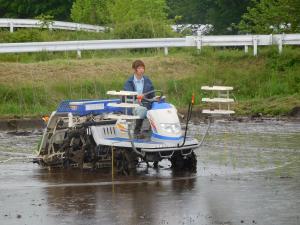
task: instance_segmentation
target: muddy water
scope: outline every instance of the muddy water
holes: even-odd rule
[[[168,161],[161,162],[158,170],[141,165],[137,176],[128,178],[116,177],[112,181],[110,171],[66,171],[56,170],[50,171],[31,164],[29,159],[35,150],[41,135],[40,131],[18,134],[1,132],[0,140],[0,224],[144,224],[300,224],[300,124],[276,121],[270,121],[255,123],[219,122],[213,124],[205,143],[197,152],[198,164],[197,174],[181,173],[173,173]],[[194,124],[190,131],[200,139],[205,129],[206,124]]]

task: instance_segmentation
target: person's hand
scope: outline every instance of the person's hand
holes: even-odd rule
[[[141,102],[144,97],[144,95],[142,94],[138,95],[137,94],[137,99],[140,104]]]
[[[156,96],[153,98],[157,101],[160,101],[160,96]]]

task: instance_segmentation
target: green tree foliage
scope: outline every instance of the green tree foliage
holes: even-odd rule
[[[243,15],[242,20],[239,24],[240,30],[244,32],[255,33],[279,33],[286,32],[284,33],[296,32],[300,31],[300,0],[260,0],[262,1],[252,0],[255,4],[253,8],[248,8],[248,12]]]
[[[238,24],[240,20],[242,15],[246,12],[247,6],[249,6],[252,0],[168,0],[169,12],[169,18],[173,18],[176,16],[182,16],[182,23],[207,24],[212,24],[214,27],[214,33],[219,34],[231,34],[237,32],[235,24]]]
[[[47,15],[51,15],[56,20],[63,20],[61,21],[69,20],[70,11],[71,5],[72,7],[73,0],[50,0],[52,1],[46,0],[0,0],[0,18],[34,18],[42,14]]]
[[[165,0],[115,0],[113,5],[112,3],[111,8],[111,10],[113,21],[117,23],[122,22],[130,21],[131,20],[144,19],[159,20],[163,22],[166,21],[167,15],[166,10],[167,8]]]
[[[214,33],[219,34],[235,34],[239,31],[236,29],[236,25],[240,22],[242,16],[245,12],[251,1],[249,0],[215,0],[214,3],[213,7],[209,8],[206,12],[206,23],[211,24],[214,26]]]
[[[110,6],[111,17],[114,25],[114,30],[116,35],[121,38],[143,38],[160,37],[169,36],[171,31],[168,25],[167,14],[167,6],[165,0],[115,0]]]
[[[206,23],[206,11],[214,5],[214,1],[206,0],[167,0],[167,4],[169,9],[169,18],[172,19],[176,17],[177,16],[182,16],[181,24],[182,23],[202,24]]]
[[[108,8],[108,4],[112,3],[114,1],[112,0],[75,0],[72,7],[71,12],[71,17],[73,21],[78,22],[92,24],[97,24],[101,25],[108,24],[110,21],[110,16]]]

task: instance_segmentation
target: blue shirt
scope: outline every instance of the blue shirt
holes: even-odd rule
[[[135,87],[136,91],[139,95],[143,94],[144,82],[144,77],[143,77],[139,80],[137,79],[135,75],[134,74],[134,78],[133,80]]]

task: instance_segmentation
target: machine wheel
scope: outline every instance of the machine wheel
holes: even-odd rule
[[[181,152],[175,152],[171,158],[170,160],[172,165],[172,168],[175,170],[183,170],[184,168],[184,161],[183,156],[179,153]]]
[[[197,158],[195,153],[193,151],[188,157],[187,155],[187,159],[186,157],[184,164],[185,162],[185,168],[190,171],[192,172],[196,172],[197,168]]]
[[[124,175],[128,176],[130,175],[134,175],[136,171],[136,157],[134,153],[127,149],[123,149],[117,154],[116,159],[116,169],[118,173]]]
[[[197,159],[195,153],[193,152],[189,155],[185,157],[179,152],[176,152],[171,158],[170,160],[172,164],[172,167],[173,169],[178,171],[183,170],[187,170],[192,172],[196,172],[197,166]]]

